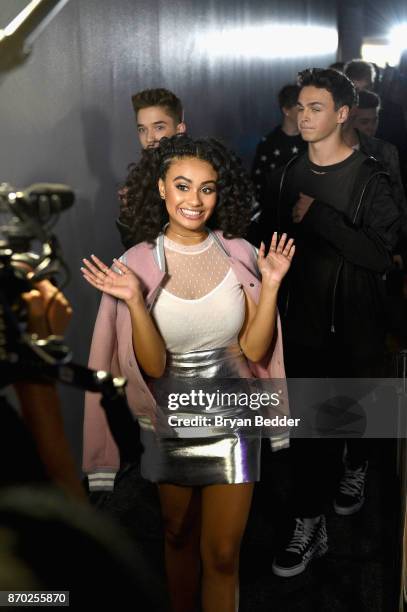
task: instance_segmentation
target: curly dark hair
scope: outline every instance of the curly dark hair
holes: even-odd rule
[[[255,199],[252,183],[239,158],[216,139],[200,139],[194,140],[184,134],[179,134],[169,138],[162,138],[158,148],[144,150],[139,162],[130,165],[127,180],[119,192],[121,199],[120,214],[117,224],[119,228],[124,246],[129,247],[143,241],[153,243],[168,219],[168,215],[158,190],[158,178],[164,179],[172,161],[183,158],[196,158],[209,162],[217,173],[217,203],[214,213],[207,223],[209,227],[221,230],[226,238],[243,237],[247,232]]]

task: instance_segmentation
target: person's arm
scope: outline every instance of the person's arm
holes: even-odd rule
[[[366,214],[363,202],[361,211],[362,222],[360,227],[355,227],[342,212],[325,203],[311,198],[303,193],[293,210],[293,217],[294,223],[301,223],[303,231],[313,233],[322,237],[335,247],[347,261],[375,272],[382,273],[386,272],[392,264],[391,254],[397,242],[398,236],[400,214],[394,201],[389,182],[384,176],[379,176],[370,183],[365,196],[371,203]]]
[[[83,470],[88,478],[89,491],[113,491],[115,478],[120,465],[120,453],[110,430],[105,411],[101,405],[101,394],[87,391],[85,395],[83,433]],[[119,365],[115,356],[117,340],[116,331],[117,310],[118,300],[103,292],[94,327],[88,363],[88,367],[94,370],[101,370],[109,372],[114,376],[121,376]]]
[[[41,338],[45,338],[51,334],[63,336],[66,329],[72,316],[72,309],[68,301],[59,289],[46,279],[35,284],[35,288],[22,296],[27,306],[27,330],[31,333],[35,333]],[[32,277],[32,273],[28,273],[28,278]]]
[[[166,350],[164,342],[156,327],[154,322],[150,314],[147,309],[143,298],[137,297],[135,299],[127,302],[132,324],[133,349],[137,360],[144,372],[149,376],[154,378],[158,378],[162,376],[164,372],[166,364]]]
[[[15,386],[20,403],[23,420],[32,435],[40,458],[51,480],[69,495],[77,499],[86,500],[86,494],[78,476],[71,449],[66,438],[60,403],[57,391],[53,384],[48,384],[19,382]]]
[[[40,458],[51,480],[63,489],[71,496],[82,500],[86,500],[86,495],[78,476],[73,456],[64,432],[64,426],[59,399],[55,386],[51,383],[34,383],[22,381],[14,384],[20,403],[22,416],[25,424],[32,435]],[[47,280],[36,283],[36,288],[22,296],[27,306],[28,318],[28,324],[27,331],[43,338],[51,334],[62,335],[67,327],[72,314],[72,309],[63,294]]]
[[[292,239],[288,240],[284,233],[277,245],[277,234],[274,233],[268,255],[265,257],[265,246],[262,242],[258,255],[258,266],[262,276],[262,285],[259,302],[257,306],[245,291],[246,309],[245,320],[239,335],[239,341],[242,351],[250,361],[257,362],[261,360],[269,350],[275,331],[278,291],[282,280],[289,268],[295,251],[295,247]]]
[[[93,263],[84,258],[85,266],[82,270],[85,280],[101,291],[124,301],[129,309],[132,326],[133,349],[138,363],[143,371],[149,376],[159,378],[164,373],[166,362],[166,349],[165,344],[151,316],[146,307],[139,282],[134,272],[120,261],[114,260],[117,271],[110,269],[96,256],[92,256]]]

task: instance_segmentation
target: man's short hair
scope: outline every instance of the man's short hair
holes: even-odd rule
[[[357,105],[359,109],[375,109],[379,110],[381,105],[381,101],[379,96],[374,92],[366,90],[363,90],[358,93],[358,105]]]
[[[282,87],[278,94],[278,101],[280,109],[287,108],[289,109],[297,105],[298,97],[300,90],[299,86],[295,84],[289,84]]]
[[[135,113],[137,114],[139,110],[149,107],[157,106],[164,107],[168,115],[172,117],[177,125],[183,121],[183,108],[180,99],[175,94],[168,90],[163,88],[158,88],[154,89],[147,89],[137,93],[132,96],[132,102]]]
[[[329,65],[330,70],[331,69],[333,69],[343,73],[344,71],[345,62],[335,62]]]
[[[314,68],[304,70],[298,74],[298,84],[301,89],[307,86],[311,86],[329,91],[332,96],[336,110],[346,105],[350,108],[357,103],[357,96],[355,88],[352,82],[348,77],[334,69],[329,69]]]
[[[375,72],[373,67],[371,63],[360,59],[353,59],[345,64],[344,71],[347,77],[353,81],[361,81],[365,80],[372,84],[374,83],[375,76]]]

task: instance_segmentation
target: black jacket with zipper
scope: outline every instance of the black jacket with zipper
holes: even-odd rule
[[[393,198],[388,175],[380,164],[373,158],[366,158],[360,167],[348,205],[344,213],[324,202],[315,199],[300,224],[294,224],[290,218],[295,202],[288,202],[285,193],[297,161],[297,157],[289,161],[282,174],[278,207],[273,212],[272,216],[280,233],[284,231],[296,238],[296,253],[279,302],[286,341],[314,348],[323,348],[329,339],[329,334],[335,333],[352,352],[362,355],[382,351],[385,327],[384,288],[383,274],[392,266],[391,253],[398,240],[400,214]]]

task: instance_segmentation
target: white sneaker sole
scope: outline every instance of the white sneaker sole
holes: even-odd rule
[[[358,512],[362,507],[365,501],[365,497],[363,497],[360,502],[349,507],[342,507],[337,505],[334,500],[333,506],[336,513],[337,514],[343,516],[347,516],[352,515]]]
[[[285,568],[278,565],[273,562],[272,567],[272,572],[276,575],[280,577],[292,577],[300,574],[304,572],[311,561],[319,558],[326,554],[328,550],[328,546],[326,542],[319,544],[312,555],[305,561],[293,567],[289,568]]]

